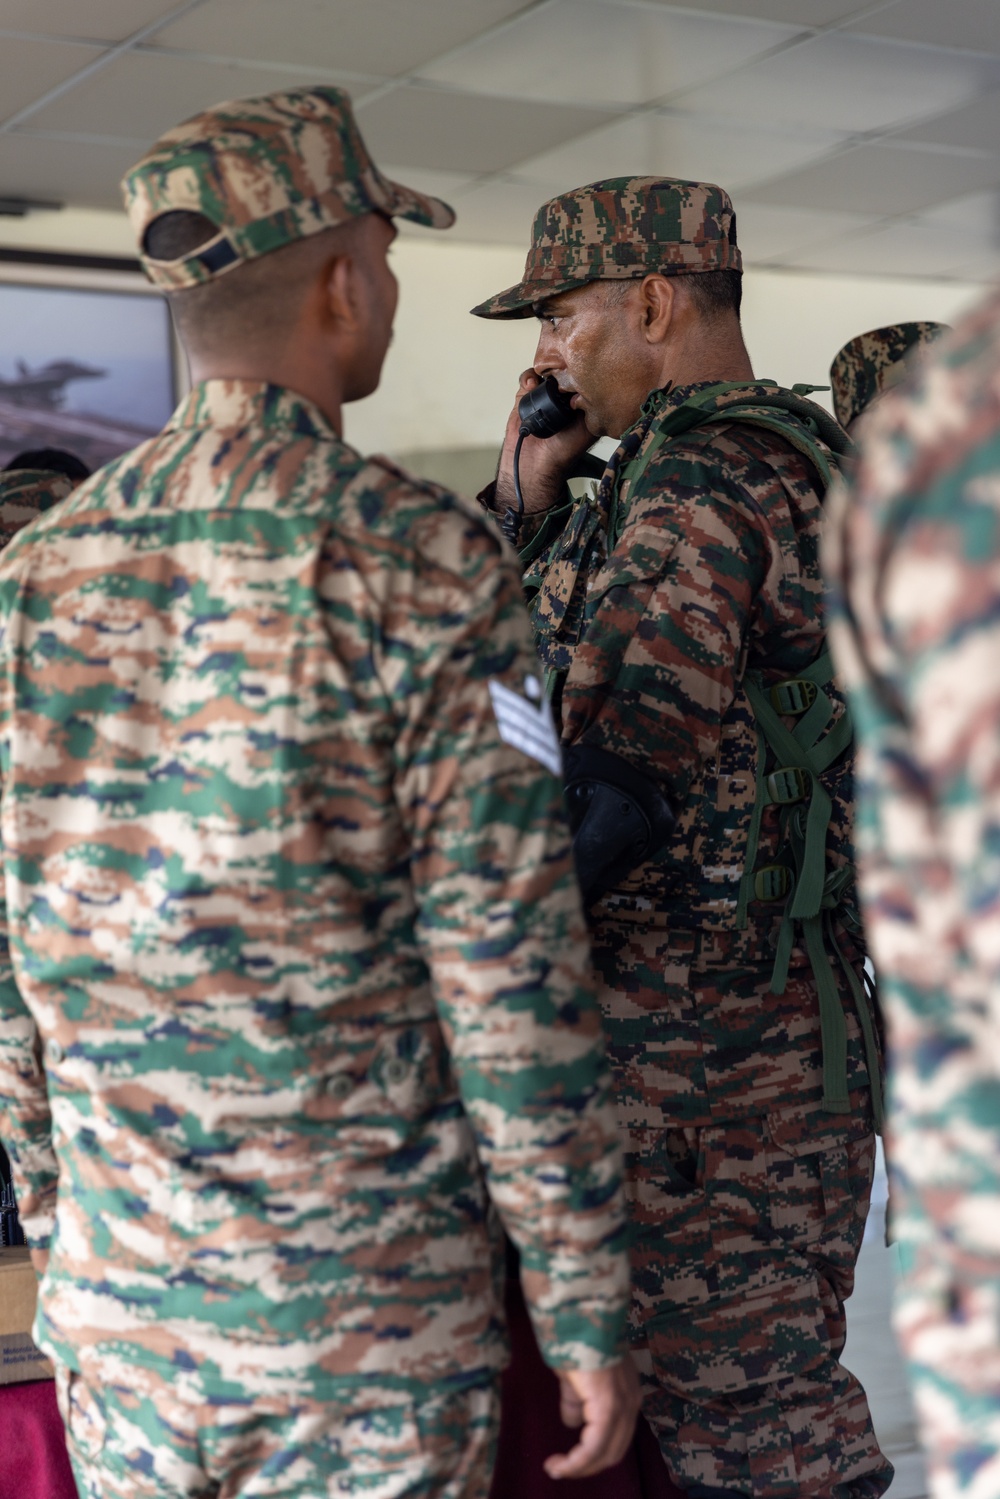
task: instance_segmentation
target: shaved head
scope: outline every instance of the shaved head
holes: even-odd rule
[[[235,353],[248,354],[272,352],[283,348],[293,329],[306,295],[331,259],[358,251],[360,218],[317,233],[245,263],[201,285],[166,294],[179,336],[189,354],[203,358]],[[169,261],[189,255],[218,234],[217,226],[201,214],[175,210],[154,221],[147,231],[143,247],[153,258]]]

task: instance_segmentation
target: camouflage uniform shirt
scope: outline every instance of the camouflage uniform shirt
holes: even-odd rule
[[[655,392],[643,407],[643,421],[624,439],[625,457],[606,523],[593,496],[550,518],[529,547],[525,578],[540,655],[554,677],[563,740],[600,746],[658,777],[680,814],[666,849],[595,906],[594,926],[612,1053],[621,1070],[619,1102],[628,1124],[706,1120],[760,1112],[793,1098],[806,1105],[818,1098],[819,1035],[816,1005],[805,1015],[768,990],[780,913],[751,900],[744,919],[738,905],[759,764],[757,730],[742,681],[748,667],[762,668],[765,687],[809,666],[823,648],[819,481],[806,459],[781,439],[744,422],[714,422],[657,444],[658,424],[703,387]],[[755,971],[753,1010],[739,987],[721,995],[712,1010],[671,1015],[659,1041],[649,1033],[651,1014],[662,1002],[656,971],[670,949],[677,973],[697,950],[719,966]],[[850,866],[851,766],[847,756],[832,769],[826,784],[834,805],[826,856],[831,869]],[[762,819],[757,865],[765,865],[780,849],[778,808],[770,807]],[[849,1014],[849,1090],[866,1081],[856,1023]],[[744,401],[775,387],[746,385],[721,400]],[[843,942],[859,964],[856,940],[845,930]],[[804,966],[805,954],[796,947],[791,965]]]
[[[37,1340],[57,1361],[104,1379],[138,1361],[197,1389],[320,1396],[346,1379],[432,1383],[486,1378],[504,1361],[487,1186],[523,1256],[526,1290],[550,1362],[598,1366],[619,1356],[628,1279],[617,1142],[579,902],[519,580],[483,518],[452,495],[352,452],[313,405],[274,386],[210,380],[190,393],[163,434],[105,469],[10,546],[0,567],[0,726],[6,956],[0,980],[0,1089],[26,1234],[52,1252],[40,1295]]]

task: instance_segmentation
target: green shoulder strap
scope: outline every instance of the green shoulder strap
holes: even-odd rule
[[[833,706],[824,689],[833,680],[833,663],[826,649],[808,669],[765,690],[761,671],[748,670],[743,683],[758,729],[757,784],[738,903],[737,925],[746,928],[748,901],[785,902],[772,977],[772,992],[783,994],[796,933],[800,930],[818,990],[823,1057],[824,1108],[833,1113],[848,1110],[846,1021],[833,964],[843,973],[862,1031],[877,1130],[883,1123],[881,1078],[874,1017],[869,996],[839,948],[833,919],[854,881],[851,867],[827,870],[826,839],[833,805],[820,777],[853,742],[853,725],[847,709],[832,727]],[[853,450],[849,437],[830,415],[797,393],[770,386],[762,391],[736,382],[719,382],[668,413],[638,459],[624,472],[634,487],[657,452],[672,439],[698,427],[732,421],[763,428],[779,436],[809,461],[826,491],[836,472],[829,455],[840,461]],[[767,805],[781,807],[781,843],[788,860],[756,868],[762,813]],[[617,544],[620,515],[616,504],[609,519],[609,549]],[[720,404],[720,398],[745,390],[745,398]],[[792,730],[782,720],[790,716],[796,720]],[[769,751],[777,768],[767,771]]]

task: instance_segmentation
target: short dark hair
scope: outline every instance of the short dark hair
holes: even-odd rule
[[[219,234],[219,226],[202,213],[185,210],[172,210],[160,215],[149,224],[143,238],[143,250],[152,259],[169,262],[188,257]]]
[[[200,284],[166,293],[180,338],[188,349],[217,351],[250,340],[271,348],[289,332],[311,277],[319,272],[324,259],[348,247],[359,219],[352,219],[236,265]],[[175,209],[155,218],[144,233],[143,250],[153,259],[169,261],[189,257],[217,235],[220,228],[202,213]]]
[[[5,465],[4,471],[25,470],[35,470],[61,474],[75,483],[80,483],[91,475],[92,470],[76,455],[66,450],[52,447],[46,447],[35,450],[26,450],[19,453]]]
[[[691,292],[692,299],[703,318],[712,319],[727,313],[733,313],[739,321],[742,299],[742,272],[728,269],[706,272],[683,274],[680,277]],[[631,287],[639,277],[620,279],[605,279],[601,281],[606,290],[607,301],[612,304],[624,301]]]
[[[742,299],[742,272],[730,269],[725,269],[687,275],[684,279],[700,312],[707,318],[713,318],[730,312],[740,319]]]

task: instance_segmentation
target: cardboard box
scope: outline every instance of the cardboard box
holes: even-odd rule
[[[53,1378],[52,1366],[36,1347],[30,1336],[37,1300],[37,1279],[27,1246],[0,1249],[0,1385]]]

